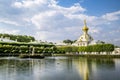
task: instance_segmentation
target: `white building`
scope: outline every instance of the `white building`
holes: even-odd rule
[[[115,48],[113,52],[113,54],[120,54],[120,48]]]
[[[90,44],[92,44],[90,43],[94,40],[93,39],[88,33],[89,28],[88,28],[86,24],[86,20],[84,20],[84,25],[82,29],[83,33],[78,39],[75,43],[74,43],[71,45],[78,46],[88,46]]]
[[[53,45],[60,46],[66,46],[67,44],[62,42],[58,42]]]
[[[3,38],[1,35],[0,42],[16,42],[18,41],[10,40],[10,38],[8,37]]]

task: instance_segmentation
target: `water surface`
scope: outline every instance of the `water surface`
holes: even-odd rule
[[[90,58],[72,57],[47,57],[44,59],[28,59],[12,58],[7,57],[5,58],[0,58],[0,80],[120,80],[120,59],[105,59],[101,58],[101,59]]]

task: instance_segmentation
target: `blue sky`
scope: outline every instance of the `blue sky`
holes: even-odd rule
[[[119,10],[120,10],[120,3],[119,5],[120,1],[120,0],[58,0],[59,3],[58,4],[65,7],[69,7],[75,3],[80,3],[80,4],[82,7],[87,9],[87,11],[85,13],[89,15],[93,15],[98,16],[102,15],[106,13],[113,12]]]
[[[119,6],[120,0],[0,0],[0,33],[19,34],[23,35],[27,35],[34,36],[37,40],[50,41],[54,42],[61,41],[65,39],[69,39],[73,40],[78,39],[78,38],[82,33],[81,27],[82,28],[83,26],[83,22],[85,18],[87,20],[87,24],[89,28],[89,33],[92,37],[93,35],[94,40],[101,40],[109,43],[113,43],[117,45],[120,45],[120,36],[119,38],[120,32],[120,4]]]

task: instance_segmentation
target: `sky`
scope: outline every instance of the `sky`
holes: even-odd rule
[[[87,22],[87,26],[89,27],[89,33],[94,39],[95,40],[99,40],[103,41],[107,43],[112,43],[116,45],[120,46],[120,36],[119,38],[120,32],[120,4],[119,6],[120,0],[0,0],[0,33],[5,33],[18,35],[25,35],[34,36],[36,40],[49,41],[55,42],[62,41],[66,39],[69,39],[74,40],[78,39],[81,34],[82,34],[82,30],[81,30],[84,24],[83,23],[83,22],[85,18]]]

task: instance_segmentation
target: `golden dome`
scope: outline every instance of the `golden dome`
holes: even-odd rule
[[[84,20],[84,27],[81,29],[84,31],[88,31],[89,29],[86,24],[86,20]]]

